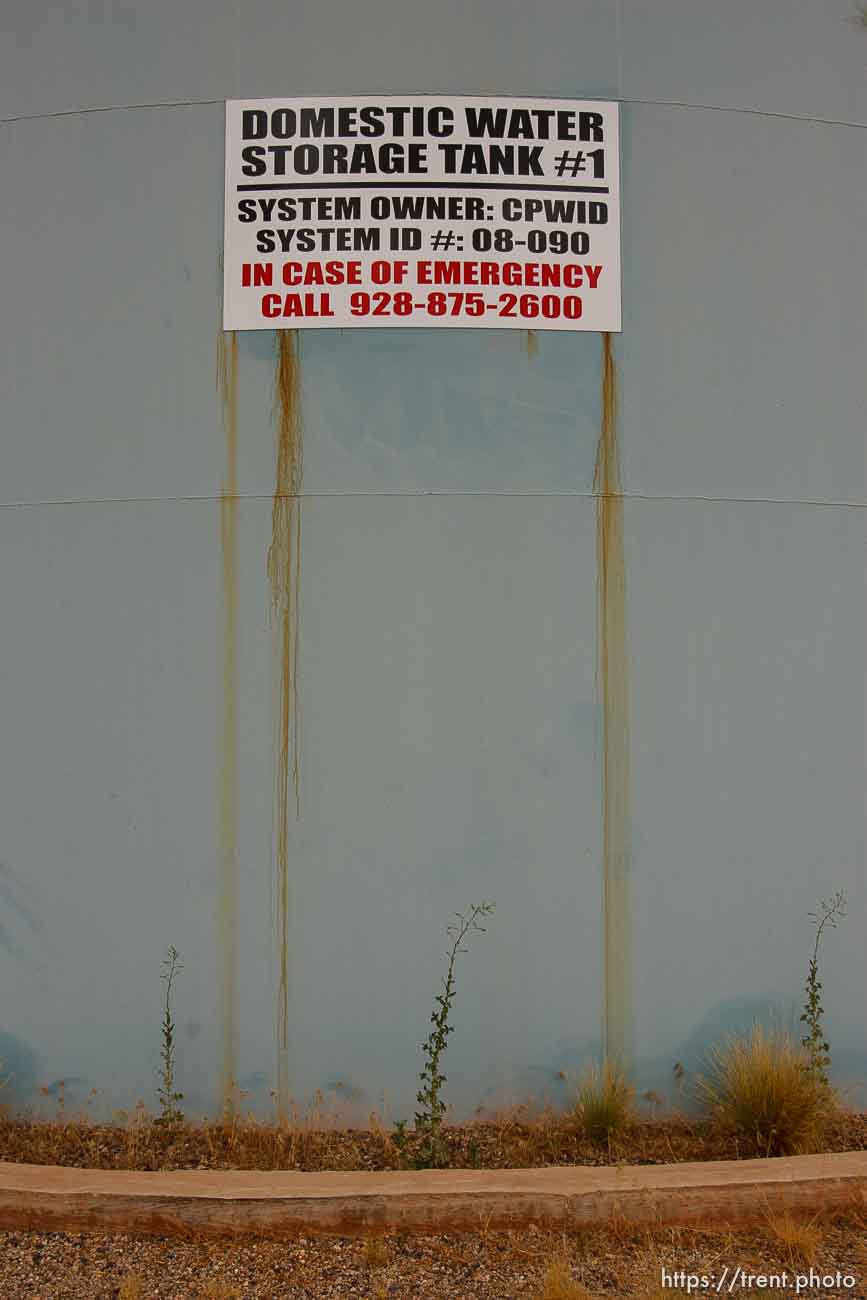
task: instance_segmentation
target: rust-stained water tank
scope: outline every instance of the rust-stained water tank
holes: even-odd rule
[[[278,1083],[281,1006],[285,1005],[284,1087],[302,1105],[318,1090],[331,1113],[409,1116],[450,914],[486,897],[498,910],[461,962],[446,1074],[457,1109],[564,1093],[560,1076],[599,1053],[602,1031],[654,1088],[721,1034],[772,1012],[796,1025],[818,897],[845,889],[851,914],[824,946],[822,975],[836,1074],[842,1082],[865,1076],[864,649],[866,30],[848,2],[660,0],[439,3],[87,3],[9,0],[0,59],[3,177],[0,748],[0,1054],[24,1103],[60,1077],[101,1090],[104,1109],[153,1099],[158,1063],[162,952],[173,942],[185,961],[175,992],[179,1084],[192,1112],[214,1107],[230,1074],[264,1112]],[[219,315],[225,98],[425,90],[613,99],[622,102],[624,324],[605,373],[618,409],[604,417],[602,340],[596,335],[465,331],[317,331],[301,337],[299,369],[303,466],[297,643],[301,815],[290,799],[282,886],[274,840],[275,655],[266,559],[272,539],[274,334],[237,337],[234,478],[215,375]],[[605,547],[622,560],[626,597],[599,584]],[[615,639],[606,677],[599,663],[605,627]],[[616,501],[600,507],[600,472]]]

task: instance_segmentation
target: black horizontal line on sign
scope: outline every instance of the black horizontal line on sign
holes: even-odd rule
[[[309,189],[326,190],[339,188],[390,189],[410,188],[426,190],[435,189],[451,189],[464,190],[480,189],[555,191],[608,194],[611,190],[606,186],[560,185],[553,184],[537,185],[479,182],[423,182],[418,181],[400,182],[326,182],[306,183],[239,184],[237,191],[255,191]]]

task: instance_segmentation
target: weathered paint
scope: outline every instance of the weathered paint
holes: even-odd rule
[[[631,961],[631,925],[629,892],[630,844],[629,684],[626,627],[626,583],[623,504],[617,435],[617,374],[611,334],[602,335],[601,420],[593,489],[597,496],[598,667],[602,720],[603,1019],[603,1052],[606,1058],[628,1059],[629,1052]]]
[[[277,1004],[278,1112],[282,1119],[287,1115],[288,1099],[289,908],[288,839],[290,808],[290,774],[295,815],[300,817],[300,709],[298,677],[301,510],[300,491],[303,468],[303,449],[300,416],[300,384],[298,338],[295,331],[277,331],[276,338],[277,355],[274,390],[274,413],[276,432],[276,462],[272,514],[272,535],[266,563],[271,591],[271,612],[273,637],[274,803],[275,903],[278,952]]]
[[[220,739],[218,808],[219,815],[220,903],[220,1006],[221,1052],[220,1093],[224,1106],[229,1106],[237,1077],[238,1003],[238,799],[239,783],[238,750],[238,622],[239,600],[238,477],[238,334],[220,332],[218,342],[218,381],[225,434],[225,476],[220,497],[220,532],[222,565]]]

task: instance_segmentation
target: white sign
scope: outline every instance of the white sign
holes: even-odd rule
[[[611,102],[424,95],[228,101],[226,107],[224,329],[422,326],[620,331],[619,107]]]

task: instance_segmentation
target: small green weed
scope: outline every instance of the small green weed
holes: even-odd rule
[[[461,945],[470,932],[485,932],[478,919],[489,916],[494,911],[494,904],[489,902],[471,905],[466,914],[456,913],[457,921],[447,927],[447,933],[454,939],[448,954],[447,972],[443,980],[443,991],[434,998],[437,1005],[431,1015],[432,1030],[422,1049],[426,1063],[419,1077],[423,1086],[416,1096],[421,1108],[415,1115],[415,1134],[420,1138],[413,1162],[417,1168],[438,1168],[448,1165],[448,1155],[441,1132],[447,1108],[442,1097],[442,1087],[447,1080],[441,1069],[442,1056],[453,1028],[448,1021],[456,993],[455,966],[458,954],[467,951]]]
[[[837,891],[829,900],[820,900],[818,912],[809,914],[816,927],[816,936],[806,984],[806,1003],[799,1021],[807,1026],[807,1032],[801,1041],[808,1055],[807,1069],[812,1078],[826,1088],[830,1087],[828,1073],[830,1062],[830,1046],[825,1037],[824,1022],[824,1008],[821,1001],[822,985],[818,972],[818,958],[820,942],[825,927],[836,928],[838,919],[847,916],[847,901],[843,891]]]
[[[161,1028],[162,1036],[159,1096],[162,1111],[154,1122],[168,1128],[177,1127],[183,1120],[183,1115],[178,1106],[184,1095],[175,1090],[175,1051],[174,1040],[175,1026],[172,1014],[171,1001],[173,983],[178,972],[183,969],[177,949],[170,945],[163,962],[164,972],[161,978],[165,984],[164,1016]]]

